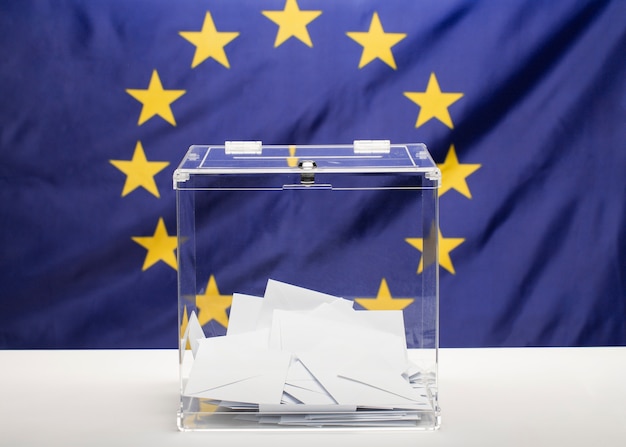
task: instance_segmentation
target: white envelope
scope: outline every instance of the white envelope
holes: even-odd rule
[[[408,362],[405,338],[388,332],[384,332],[370,328],[366,325],[335,321],[318,317],[316,310],[305,312],[299,312],[280,310],[274,310],[270,335],[270,346],[288,351],[296,355],[310,350],[317,351],[325,346],[329,349],[336,350],[343,346],[344,351],[340,357],[343,364],[353,356],[359,346],[366,346],[368,356],[375,358],[383,356],[386,362],[396,368],[399,375],[406,370]],[[338,367],[338,364],[328,366]]]
[[[284,405],[293,404],[301,405],[303,403],[291,395],[290,395],[284,391],[282,396],[280,405]]]
[[[257,327],[257,323],[263,301],[261,297],[242,294],[234,293],[232,303],[230,309],[229,320],[227,330],[227,335],[232,335],[255,331]]]
[[[403,399],[407,399],[416,403],[422,401],[422,397],[419,392],[412,387],[408,381],[401,376],[397,376],[392,372],[372,371],[363,370],[359,371],[351,371],[346,374],[339,373],[339,377],[354,381],[394,395],[403,398],[402,402],[406,403]]]
[[[292,359],[287,375],[285,383],[284,392],[295,398],[303,404],[312,405],[331,405],[337,403],[298,359]]]
[[[197,318],[196,312],[192,311],[188,319],[187,327],[181,340],[181,344],[182,350],[185,350],[188,340],[192,351],[192,353],[195,358],[197,352],[200,338],[201,339],[207,338],[206,337],[203,330]]]
[[[406,349],[406,338],[403,312],[399,310],[381,310],[377,311],[359,310],[354,312],[355,322],[364,326],[369,327],[378,331],[385,332],[395,336],[401,341]]]
[[[334,305],[335,303],[323,304],[310,311],[309,315],[340,323],[357,325],[384,332],[388,332],[401,338],[405,338],[405,332],[403,312],[399,310],[381,310],[377,311],[359,310]]]
[[[263,404],[258,406],[260,412],[289,414],[290,413],[307,413],[304,417],[310,417],[310,413],[322,413],[329,414],[330,411],[333,414],[347,413],[356,411],[356,406],[352,405],[312,405],[290,404],[272,405],[274,404]]]
[[[310,316],[308,312],[290,311],[278,309],[273,311],[273,317],[271,321],[270,338],[270,347],[283,350],[293,354],[315,348],[321,341],[335,337],[341,325],[326,321],[320,318]],[[343,328],[339,331],[343,334]]]
[[[351,309],[353,305],[352,301],[285,283],[270,279],[267,284],[262,305],[257,324],[258,329],[270,327],[274,309],[291,310],[310,310],[324,303],[329,303]]]
[[[291,360],[290,354],[278,351],[270,350],[262,345],[267,342],[255,342],[261,333],[247,333],[234,336],[209,338],[201,341],[184,393],[188,396],[256,404],[265,403],[280,404],[288,368]]]
[[[264,408],[268,411],[281,412],[295,406],[309,412],[316,408],[325,412],[344,411],[338,408],[382,409],[378,415],[369,410],[362,415],[339,417],[328,414],[329,423],[351,420],[356,426],[366,421],[400,423],[404,415],[398,409],[412,410],[429,408],[428,399],[408,381],[415,368],[408,362],[403,315],[401,311],[354,311],[351,301],[269,279],[264,298],[234,293],[227,336],[196,340],[199,327],[195,313],[191,317],[185,336],[196,345],[195,359],[185,389],[185,395],[222,401],[222,405],[231,408]],[[290,423],[295,421],[268,416],[274,423]],[[416,414],[406,413],[409,419]]]
[[[322,390],[321,392],[302,387],[285,384],[283,392],[293,397],[303,404],[308,405],[335,405],[338,403],[329,394]]]
[[[340,340],[321,344],[314,350],[297,354],[300,360],[338,404],[352,404],[364,407],[385,408],[414,408],[421,405],[422,398],[401,375],[397,365],[389,365],[385,357],[375,355],[374,351],[380,351],[380,347],[368,345],[358,345]]]

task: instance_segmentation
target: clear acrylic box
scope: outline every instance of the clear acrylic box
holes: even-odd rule
[[[438,398],[438,190],[441,174],[424,144],[391,144],[387,141],[355,141],[353,145],[319,146],[264,146],[259,142],[227,142],[223,145],[192,145],[174,173],[178,226],[178,299],[180,351],[180,405],[177,424],[181,430],[432,430],[440,425]]]

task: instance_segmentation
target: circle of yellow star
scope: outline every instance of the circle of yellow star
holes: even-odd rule
[[[164,90],[159,76],[157,70],[153,70],[150,82],[147,89],[126,89],[127,93],[143,104],[140,116],[137,125],[141,125],[154,116],[158,115],[166,121],[176,127],[176,123],[170,105],[187,92],[184,90]]]
[[[376,298],[356,298],[353,300],[363,307],[368,310],[402,310],[410,305],[415,300],[411,298],[392,298],[385,278],[383,278],[380,285],[377,296]]]
[[[228,315],[226,311],[232,304],[232,295],[221,295],[218,288],[214,275],[211,275],[208,282],[204,294],[200,295],[196,295],[196,306],[198,310],[198,320],[201,326],[203,326],[212,320],[216,321],[224,327],[228,327]]]
[[[451,145],[445,159],[444,163],[438,165],[442,173],[442,184],[438,191],[439,196],[452,189],[456,190],[467,198],[472,198],[466,179],[470,175],[481,167],[481,164],[461,164],[458,160],[454,145]]]
[[[321,10],[300,10],[296,0],[286,0],[284,10],[278,11],[270,11],[266,10],[262,11],[263,15],[279,26],[278,32],[274,44],[275,49],[290,38],[294,37],[298,39],[309,47],[313,46],[310,36],[308,32],[307,25],[323,13]]]
[[[132,237],[132,240],[148,250],[143,264],[142,271],[146,270],[155,264],[160,261],[164,262],[175,270],[177,270],[177,261],[175,253],[177,246],[177,237],[168,235],[167,230],[164,223],[163,218],[159,218],[159,220],[153,236],[141,237]]]
[[[194,68],[207,59],[212,58],[227,68],[231,68],[224,49],[226,45],[239,36],[240,32],[219,32],[216,28],[211,13],[207,10],[204,20],[201,31],[184,31],[178,32],[182,37],[197,47],[192,61],[191,68]]]
[[[426,90],[425,92],[403,92],[405,96],[421,107],[418,116],[415,127],[418,128],[423,124],[433,118],[437,119],[450,128],[454,127],[448,109],[450,106],[464,96],[463,93],[445,93],[441,91],[435,73],[431,73]]]
[[[391,48],[407,36],[405,33],[385,33],[381,23],[377,12],[374,12],[368,32],[346,32],[347,36],[364,46],[358,68],[361,69],[372,61],[378,58],[394,69],[397,69],[396,63]]]
[[[109,160],[110,163],[125,174],[127,175],[121,196],[124,197],[137,188],[142,187],[158,198],[160,197],[159,192],[153,177],[171,163],[167,162],[147,161],[144,150],[140,141],[138,141],[131,160]]]
[[[450,257],[450,252],[461,244],[466,240],[463,238],[444,238],[440,230],[438,231],[439,253],[439,265],[449,271],[450,273],[455,274],[455,270]],[[405,241],[423,253],[423,238],[406,238]],[[424,263],[423,256],[420,260],[417,271],[419,275],[423,270]]]

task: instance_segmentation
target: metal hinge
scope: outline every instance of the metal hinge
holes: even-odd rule
[[[183,183],[189,180],[191,175],[187,172],[179,171],[180,170],[175,170],[173,176],[173,189],[176,190],[177,188],[177,184],[179,183]]]
[[[225,154],[256,154],[258,155],[262,153],[262,141],[225,141]]]
[[[429,180],[438,182],[441,181],[442,175],[442,174],[439,168],[432,170],[428,171],[425,173],[425,177]]]
[[[354,145],[354,154],[367,154],[386,153],[390,153],[390,147],[391,145],[390,140],[354,140],[353,147]]]

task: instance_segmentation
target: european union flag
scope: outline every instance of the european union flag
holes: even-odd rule
[[[227,140],[261,140],[266,144],[345,144],[359,138],[426,143],[444,175],[440,196],[440,297],[441,345],[445,347],[626,345],[626,37],[626,2],[585,0],[481,2],[464,0],[420,1],[232,0],[228,2],[42,0],[0,3],[0,348],[133,348],[177,346],[177,247],[172,171],[191,144],[222,143]],[[423,238],[397,230],[408,250],[405,261],[420,275]],[[395,292],[392,283],[373,277],[370,297],[393,303]],[[228,291],[215,276],[205,286],[214,296],[224,296],[222,327],[228,323]]]

